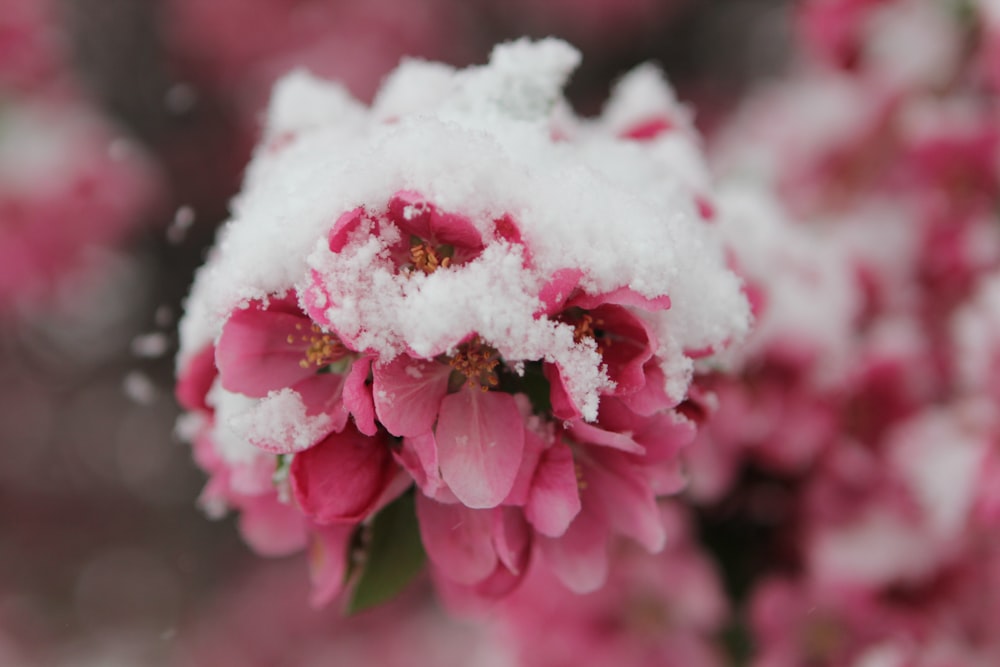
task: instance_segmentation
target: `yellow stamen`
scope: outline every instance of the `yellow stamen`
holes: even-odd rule
[[[604,322],[602,319],[595,318],[587,312],[581,314],[579,319],[574,326],[574,341],[578,343],[587,338],[593,339],[601,351],[608,347],[612,341],[604,335],[602,329]]]
[[[484,392],[499,385],[499,381],[496,369],[500,362],[499,356],[496,350],[482,342],[477,335],[467,343],[459,347],[458,351],[449,361],[449,365],[454,369],[465,376],[469,386],[478,386]]]
[[[410,246],[410,251],[411,261],[415,270],[419,270],[426,274],[434,273],[439,268],[446,268],[450,266],[451,258],[446,256],[439,257],[440,249],[436,249],[425,242],[420,242]]]
[[[326,366],[344,356],[346,352],[346,348],[336,335],[324,332],[318,325],[312,324],[309,332],[300,336],[300,342],[307,344],[304,359],[300,360],[299,364],[301,368],[306,369],[314,366],[318,369]],[[294,336],[289,335],[287,339],[288,344],[295,344]],[[296,329],[302,331],[302,324],[297,324]]]

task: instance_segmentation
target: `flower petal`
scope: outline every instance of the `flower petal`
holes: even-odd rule
[[[430,432],[438,415],[442,399],[447,391],[451,367],[436,362],[412,358],[402,355],[387,364],[376,363],[373,367],[373,393],[374,407],[379,420],[390,433],[399,437],[417,436]]]
[[[353,415],[354,421],[359,431],[365,435],[374,436],[377,429],[375,422],[375,409],[372,391],[367,382],[372,364],[371,357],[362,357],[355,360],[347,374],[343,390],[343,402],[346,409]]]
[[[575,593],[582,594],[595,591],[603,585],[607,577],[608,569],[608,553],[607,549],[608,529],[606,524],[590,512],[581,512],[571,524],[563,536],[556,538],[541,537],[539,542],[546,561],[553,572],[564,585]]]
[[[472,510],[459,504],[442,504],[418,493],[416,506],[422,539],[429,557],[445,577],[461,584],[472,585],[489,576],[497,565],[498,559],[493,546],[491,513],[487,511]]]
[[[565,268],[555,271],[549,281],[540,288],[539,296],[542,306],[541,314],[550,315],[561,310],[579,284],[584,274],[582,270],[575,268]]]
[[[265,397],[269,391],[291,386],[316,373],[314,367],[303,368],[300,363],[304,358],[304,346],[296,338],[310,327],[310,321],[303,316],[251,306],[251,307],[233,312],[223,327],[215,357],[223,387],[230,391],[257,398]],[[289,344],[289,336],[297,337]]]
[[[342,525],[322,526],[314,527],[308,553],[311,580],[313,587],[310,602],[316,608],[322,607],[329,603],[343,590],[348,563],[348,547],[356,525]]]
[[[571,449],[560,440],[547,449],[543,454],[534,475],[527,503],[524,509],[526,518],[539,533],[552,537],[558,537],[565,533],[569,525],[580,512],[581,503],[576,472]]]
[[[588,497],[594,506],[604,512],[613,530],[637,541],[653,554],[664,548],[666,538],[657,503],[645,471],[634,463],[625,455],[613,450],[591,448],[588,457],[590,464],[583,467],[583,481],[587,486]]]
[[[460,391],[445,397],[442,401],[436,434],[439,461],[442,477],[461,502],[472,508],[485,508],[497,506],[510,492],[519,469],[524,448],[524,425],[514,397],[509,394],[482,391],[466,387]]]
[[[593,295],[582,293],[577,295],[570,301],[569,305],[586,309],[592,309],[604,304],[613,304],[621,306],[631,306],[654,312],[670,308],[671,302],[669,296],[665,295],[650,298],[640,294],[628,287],[624,287],[604,293]]]
[[[294,505],[280,502],[275,493],[251,497],[240,504],[241,513],[238,525],[241,536],[255,552],[262,556],[275,557],[293,554],[303,549],[308,543],[307,523]]]
[[[391,219],[404,233],[413,235],[425,240],[440,244],[449,244],[466,249],[481,249],[483,245],[480,233],[465,216],[442,212],[418,193],[407,191],[400,191],[395,194],[389,203],[389,214]]]
[[[175,392],[178,403],[187,410],[198,410],[211,411],[206,402],[206,398],[218,372],[215,365],[215,348],[209,344],[188,360],[178,379]]]
[[[369,438],[349,426],[344,432],[331,434],[315,446],[296,455],[290,466],[291,486],[296,499],[306,516],[321,525],[333,523],[356,522],[366,518],[374,509],[387,486],[393,479],[394,464],[387,445],[383,438]]]

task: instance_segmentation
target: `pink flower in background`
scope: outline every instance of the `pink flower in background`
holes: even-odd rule
[[[542,3],[519,0],[504,2],[492,0],[487,4],[494,13],[511,26],[516,33],[535,35],[550,34],[575,41],[588,46],[595,45],[614,46],[669,23],[685,6],[687,0],[584,0],[580,1],[558,0]]]
[[[984,14],[972,6],[910,1],[859,3],[836,0],[803,4],[800,15],[806,39],[826,34],[792,76],[753,98],[721,135],[715,153],[724,189],[773,187],[797,224],[772,237],[762,233],[784,215],[779,207],[762,208],[749,197],[720,196],[724,231],[738,272],[746,277],[756,306],[757,330],[729,358],[730,368],[703,368],[695,380],[701,429],[689,452],[692,496],[702,505],[707,534],[741,524],[754,539],[753,555],[741,560],[732,548],[719,556],[735,560],[751,590],[749,606],[755,649],[752,665],[990,665],[998,659],[995,633],[982,623],[997,605],[995,519],[996,424],[991,373],[996,368],[994,282],[1000,259],[996,208],[998,180],[994,91],[983,85],[982,62],[990,41],[969,39],[988,32]]]
[[[664,506],[656,519],[666,535],[667,547],[658,555],[650,555],[625,542],[617,542],[612,550],[609,580],[604,589],[584,595],[574,595],[536,563],[523,586],[489,613],[489,617],[497,626],[496,634],[512,647],[521,666],[542,667],[569,664],[588,666],[611,664],[706,667],[725,664],[712,639],[726,619],[727,607],[716,573],[707,558],[698,550],[683,512],[673,506]]]
[[[9,313],[14,309],[38,310],[49,301],[56,289],[100,263],[100,251],[113,247],[137,225],[157,194],[156,173],[145,157],[127,140],[116,136],[92,111],[76,103],[17,100],[2,111],[0,123],[0,311]]]
[[[377,610],[350,618],[343,618],[337,610],[317,611],[301,604],[308,588],[293,563],[269,563],[237,572],[213,592],[192,617],[178,629],[170,644],[169,658],[164,664],[180,667],[205,667],[234,664],[256,667],[285,663],[300,665],[342,664],[356,662],[391,667],[465,667],[469,665],[489,665],[500,667],[514,664],[506,650],[494,640],[482,624],[448,617],[419,593],[426,593],[423,587]]]
[[[0,5],[0,314],[9,315],[12,311],[39,312],[52,305],[55,291],[80,281],[80,277],[101,270],[102,254],[114,247],[143,221],[160,193],[159,175],[147,156],[82,99],[66,60],[67,42],[55,6],[45,1],[4,0]]]
[[[65,65],[62,56],[65,36],[59,30],[57,7],[47,0],[3,0],[0,4],[0,89],[22,93],[61,86],[67,83]]]
[[[179,392],[222,465],[213,474],[227,480],[270,465],[277,486],[253,490],[303,515],[310,526],[359,530],[361,554],[350,555],[356,596],[362,594],[387,545],[405,544],[394,535],[410,524],[441,585],[473,596],[498,597],[515,590],[537,558],[573,591],[595,591],[608,575],[608,544],[622,535],[657,553],[667,542],[656,499],[684,487],[677,456],[693,437],[693,425],[674,408],[685,398],[693,354],[721,349],[747,327],[747,306],[703,211],[707,188],[694,134],[656,71],[645,67],[623,81],[608,112],[607,129],[562,113],[554,118],[560,87],[578,55],[560,41],[499,46],[488,66],[461,71],[427,63],[407,62],[390,76],[370,110],[338,88],[298,73],[280,84],[273,100],[264,141],[223,239],[195,285],[182,328]],[[652,118],[677,118],[642,142],[619,134]],[[345,572],[348,544],[338,537],[325,552],[328,571]],[[219,493],[219,500],[240,511],[254,510],[238,494]],[[672,191],[647,186],[659,178],[678,184]],[[597,156],[618,154],[617,165]]]
[[[249,104],[248,113],[255,113],[266,100],[268,90],[279,77],[295,67],[305,67],[317,75],[341,80],[358,97],[370,100],[380,80],[404,55],[450,60],[467,56],[465,18],[461,4],[446,0],[436,0],[417,3],[381,0],[359,4],[343,0],[310,0],[295,2],[284,0],[225,1],[206,3],[195,0],[170,0],[165,4],[168,36],[177,57],[197,83],[220,88],[238,105]]]

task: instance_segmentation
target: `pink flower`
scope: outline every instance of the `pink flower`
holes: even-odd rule
[[[255,398],[267,398],[272,391],[290,388],[300,397],[305,406],[307,415],[321,415],[328,418],[326,428],[316,430],[311,442],[291,442],[258,439],[255,444],[270,451],[286,453],[307,448],[328,433],[344,430],[349,415],[353,415],[357,427],[367,435],[375,435],[373,402],[366,383],[371,361],[353,353],[333,334],[325,332],[300,311],[292,297],[270,300],[266,307],[257,302],[233,313],[224,326],[215,351],[221,386],[227,390]]]
[[[0,19],[0,88],[21,93],[53,87],[53,83],[66,84],[66,72],[61,49],[63,37],[57,22],[56,7],[48,0],[4,0],[2,15]]]
[[[404,490],[409,484],[409,480],[400,478],[384,437],[367,437],[351,428],[331,434],[317,444],[295,456],[289,471],[292,490],[297,504],[309,519],[320,525],[339,523],[355,524],[363,520]]]
[[[802,36],[803,47],[839,67],[850,69],[857,67],[862,56],[865,22],[876,8],[883,4],[888,4],[888,0],[816,0],[802,3],[797,12],[797,26]]]
[[[154,203],[158,192],[157,174],[144,155],[91,110],[78,102],[62,99],[45,100],[26,96],[13,96],[0,121],[4,146],[0,152],[0,313],[8,314],[16,309],[30,314],[52,306],[55,292],[69,283],[72,276],[101,275],[105,269],[84,251],[86,247],[114,248],[138,225]]]

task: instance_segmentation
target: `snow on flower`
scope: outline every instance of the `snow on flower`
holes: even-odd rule
[[[500,596],[515,588],[536,558],[573,591],[592,591],[605,581],[608,540],[621,534],[656,552],[666,543],[656,498],[682,488],[677,454],[693,437],[694,425],[675,408],[685,399],[695,357],[718,351],[745,334],[750,315],[740,282],[727,267],[696,137],[685,112],[655,69],[641,68],[621,81],[603,118],[587,121],[571,114],[559,91],[580,57],[565,42],[516,42],[495,48],[489,65],[460,70],[421,61],[406,61],[388,78],[369,109],[339,87],[298,72],[278,84],[264,133],[230,220],[192,290],[181,326],[178,397],[198,422],[188,427],[217,502],[258,516],[256,537],[272,532],[290,549],[311,535],[324,557],[319,598],[329,599],[340,587],[353,534],[370,535],[416,490],[415,511],[424,548],[438,575],[479,595]]]

